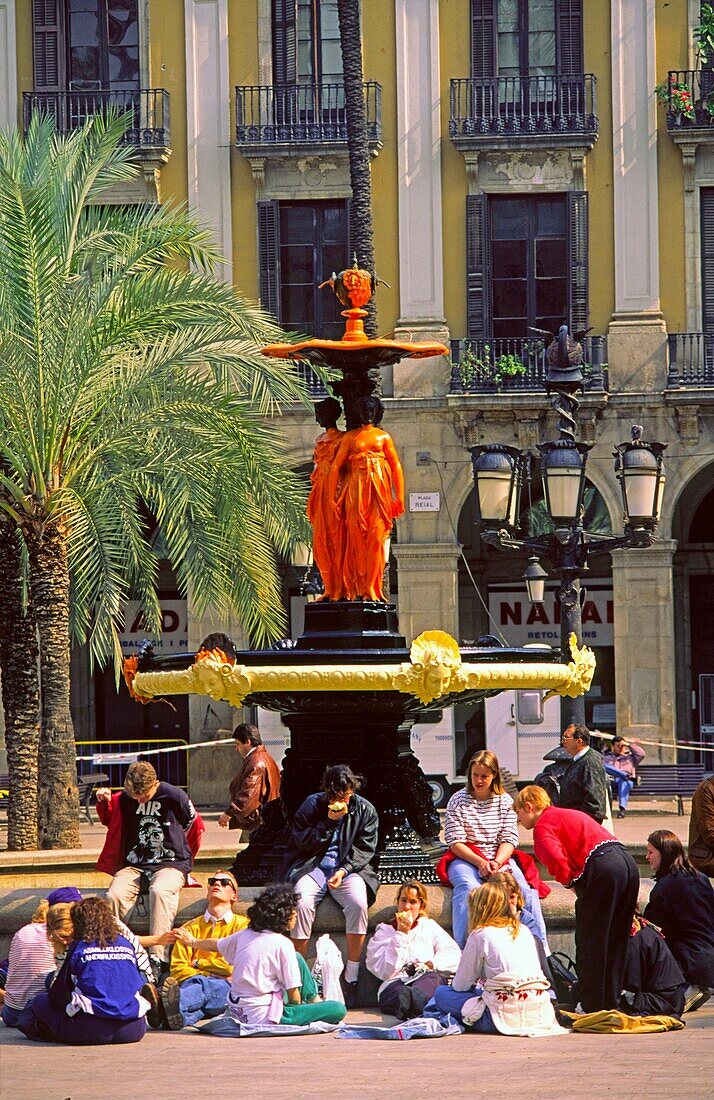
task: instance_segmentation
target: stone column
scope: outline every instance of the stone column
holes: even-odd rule
[[[232,250],[230,156],[231,135],[230,124],[231,91],[229,81],[228,50],[228,0],[184,0],[186,52],[188,198],[190,209],[212,228],[225,263],[218,271],[227,283],[232,281]]]
[[[676,710],[674,613],[673,606],[673,557],[676,547],[676,540],[663,540],[649,549],[616,551],[612,553],[615,618],[614,631],[617,732],[623,736],[660,742],[664,747],[659,751],[653,746],[646,746],[648,762],[675,762],[675,718]]]
[[[16,33],[15,0],[0,0],[0,129],[8,129],[16,127],[18,119],[17,56]]]
[[[438,0],[395,0],[396,28],[398,196],[399,220],[400,315],[395,332],[396,339],[435,339],[448,340],[443,301],[443,241],[442,237],[440,83]],[[444,360],[405,361],[394,367],[394,396],[418,391],[420,395],[444,394],[448,387],[448,372]]]
[[[656,104],[653,89],[657,81],[655,51],[655,0],[611,0],[611,39],[612,71],[614,240],[615,256],[615,310],[609,329],[608,354],[612,389],[646,392],[663,388],[666,368],[666,332],[659,301],[659,262]]]
[[[458,544],[429,543],[400,543],[392,548],[397,558],[399,584],[398,607],[400,632],[406,637],[408,644],[423,631],[430,629],[442,629],[458,640],[458,565],[461,549]]]

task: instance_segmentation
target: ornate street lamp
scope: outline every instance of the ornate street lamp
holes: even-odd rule
[[[653,532],[659,520],[665,480],[663,455],[666,445],[645,442],[641,439],[642,427],[633,425],[631,442],[617,445],[614,453],[616,475],[621,485],[626,530],[644,529]]]
[[[527,567],[523,575],[526,585],[529,602],[534,605],[543,604],[545,593],[545,583],[547,578],[547,574],[540,564],[538,556],[534,554],[529,557]]]
[[[547,350],[548,370],[545,382],[546,392],[555,395],[554,406],[558,413],[558,439],[538,444],[546,509],[554,527],[552,533],[523,537],[517,536],[521,486],[529,468],[530,453],[494,443],[470,448],[473,465],[477,515],[483,541],[500,549],[526,549],[530,554],[524,577],[530,601],[536,605],[544,600],[546,575],[538,556],[548,557],[559,580],[556,596],[560,606],[561,640],[564,659],[569,660],[569,639],[572,632],[582,645],[581,601],[581,575],[588,570],[588,557],[621,548],[643,548],[652,545],[659,517],[664,486],[663,444],[643,441],[641,427],[633,427],[631,441],[615,447],[615,469],[623,493],[624,535],[618,536],[591,534],[583,529],[583,504],[589,446],[577,441],[579,401],[575,395],[583,387],[583,347],[562,328]],[[564,727],[573,722],[584,722],[584,698],[561,701],[561,716]]]
[[[477,521],[490,528],[503,529],[513,532],[517,527],[522,479],[522,455],[518,449],[499,444],[470,447],[476,491],[476,503]]]
[[[323,591],[322,581],[318,569],[314,562],[312,547],[308,544],[299,542],[294,545],[292,555],[292,566],[297,578],[300,594],[306,598],[308,602],[313,602]]]
[[[544,494],[547,510],[555,527],[568,526],[578,521],[581,514],[585,487],[587,453],[591,449],[589,445],[571,442],[565,438],[537,445],[541,455],[541,470]]]

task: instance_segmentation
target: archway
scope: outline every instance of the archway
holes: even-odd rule
[[[677,698],[677,739],[714,745],[714,636],[710,627],[714,616],[714,466],[710,464],[693,477],[680,493],[673,516],[673,536],[677,541],[674,563],[675,654],[679,655],[675,665]],[[711,767],[712,754],[694,750],[690,753],[680,752],[677,760],[700,762]]]
[[[458,538],[463,547],[463,557],[459,564],[459,616],[461,643],[466,644],[487,633],[510,645],[547,644],[558,648],[560,644],[559,608],[555,596],[557,581],[546,560],[541,563],[550,572],[543,607],[533,607],[528,603],[523,576],[528,560],[525,551],[503,551],[490,547],[481,540],[475,520],[474,494],[473,489],[462,507],[458,524]],[[587,589],[583,612],[583,639],[596,651],[597,669],[592,688],[586,699],[586,721],[590,727],[613,733],[615,725],[614,621],[611,557],[606,554],[592,559],[582,585]],[[486,746],[485,710],[482,704],[455,707],[455,748],[457,765],[469,751]],[[533,534],[543,534],[549,527],[540,477],[534,476],[530,490],[522,497],[521,530]],[[586,486],[584,524],[587,531],[604,534],[612,533],[611,517],[604,498],[595,485],[588,481]]]

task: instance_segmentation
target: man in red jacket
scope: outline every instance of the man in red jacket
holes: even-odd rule
[[[99,788],[96,793],[98,815],[108,827],[107,840],[96,867],[114,875],[106,896],[116,917],[121,920],[135,903],[140,893],[142,876],[148,879],[150,934],[158,937],[171,929],[178,907],[181,889],[192,866],[194,850],[187,835],[198,823],[195,809],[183,789],[159,781],[152,764],[137,761],[128,768],[123,791],[114,796],[109,788]],[[150,950],[160,965],[165,963],[166,947],[154,946]]]

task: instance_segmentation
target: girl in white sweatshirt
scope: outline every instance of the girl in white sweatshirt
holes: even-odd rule
[[[382,980],[378,993],[378,1003],[382,1012],[404,1020],[419,1016],[423,1007],[439,985],[453,974],[458,966],[461,955],[459,947],[449,934],[442,929],[438,923],[427,916],[427,891],[422,883],[413,880],[400,885],[396,900],[396,912],[392,922],[379,924],[368,945],[366,961],[368,969]]]
[[[520,921],[511,908],[507,889],[500,883],[489,881],[472,891],[469,897],[469,921],[471,930],[451,987],[445,986],[437,988],[434,999],[436,1008],[443,1014],[449,1013],[475,1031],[511,1035],[545,1035],[561,1033],[548,994],[549,984],[542,971],[533,935]]]

